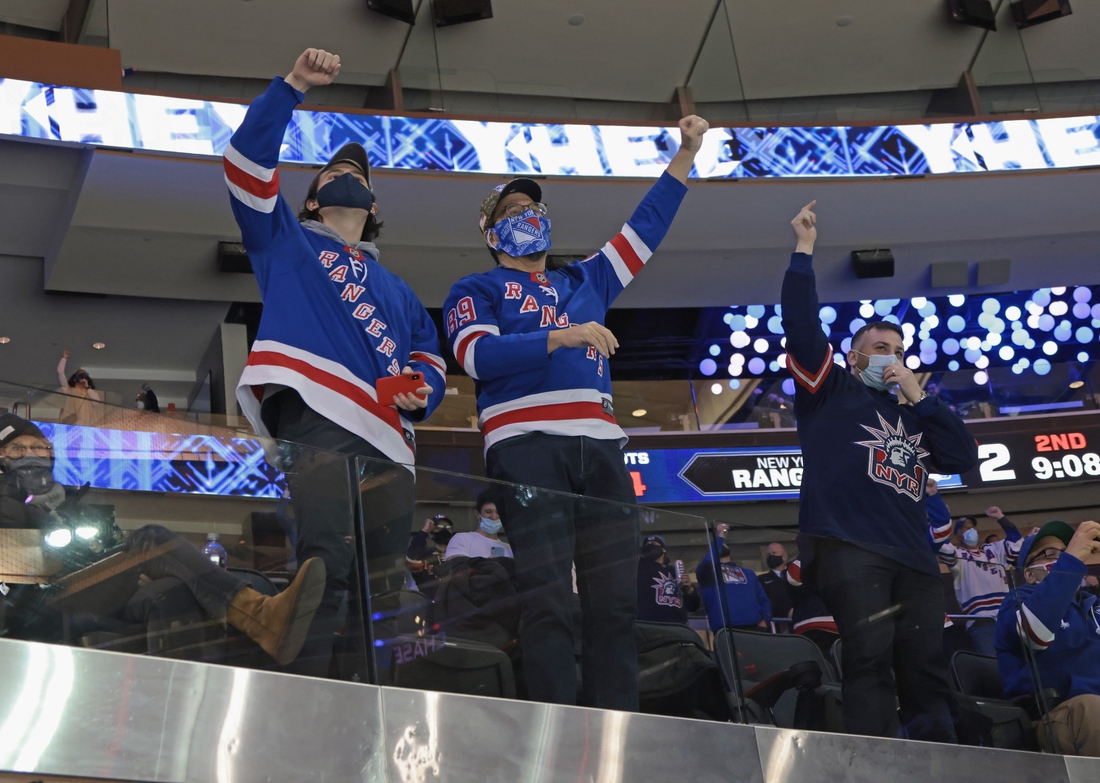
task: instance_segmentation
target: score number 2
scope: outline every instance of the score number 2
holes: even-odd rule
[[[997,443],[979,444],[979,459],[981,460],[980,475],[983,482],[991,482],[1016,480],[1016,472],[1012,469],[1001,469],[1011,461],[1010,451],[1006,445]]]

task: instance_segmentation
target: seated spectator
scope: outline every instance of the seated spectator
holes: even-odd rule
[[[139,410],[143,410],[153,413],[160,413],[160,410],[158,398],[148,384],[144,384],[135,399],[136,406]]]
[[[799,560],[789,562],[785,570],[785,579],[790,587],[793,604],[792,615],[794,633],[802,635],[814,642],[829,660],[832,646],[840,637],[834,619],[819,596],[808,586],[801,582],[801,565]]]
[[[58,379],[62,392],[66,395],[59,419],[60,423],[88,426],[93,426],[105,415],[102,404],[105,399],[103,393],[97,390],[89,374],[82,367],[66,379],[66,366],[71,354],[65,350],[57,368]]]
[[[479,515],[479,526],[477,531],[454,534],[447,546],[445,560],[461,556],[472,558],[479,557],[485,558],[498,557],[513,558],[512,548],[498,537],[503,526],[496,505],[490,498],[488,491],[480,493],[475,504]]]
[[[717,526],[715,539],[695,571],[712,632],[727,627],[745,630],[768,630],[772,615],[771,605],[756,575],[752,570],[739,567],[732,562],[731,553],[724,543],[729,525],[721,524]],[[716,569],[721,575],[722,585],[716,584]]]
[[[771,604],[773,617],[791,618],[794,605],[790,584],[786,573],[788,560],[788,555],[783,544],[776,542],[767,546],[766,564],[769,570],[758,577]],[[778,632],[789,632],[791,629],[787,623],[780,624],[776,623]]]
[[[1004,598],[997,619],[996,650],[1002,683],[1009,698],[1033,693],[1034,687],[1024,643],[1032,649],[1042,688],[1054,688],[1063,701],[1047,713],[1058,748],[1052,747],[1046,730],[1037,724],[1039,741],[1045,751],[1100,757],[1100,599],[1079,589],[1087,571],[1086,563],[1100,553],[1100,525],[1092,521],[1083,522],[1075,530],[1063,521],[1051,521],[1023,542],[1018,555],[1026,584],[1018,588],[1019,608],[1013,595]]]
[[[0,528],[44,528],[49,513],[67,499],[64,487],[53,480],[53,447],[36,425],[12,413],[0,414]]]
[[[675,565],[669,562],[665,541],[661,536],[652,535],[645,538],[642,545],[637,577],[638,595],[638,621],[688,624],[688,612],[696,611],[701,605],[701,599],[686,574],[680,575]]]
[[[998,521],[1007,535],[1004,540],[980,546],[974,517],[963,517],[953,524],[949,511],[933,480],[928,480],[926,488],[926,501],[932,545],[940,561],[949,568],[954,580],[954,587],[962,612],[969,616],[991,619],[967,622],[967,631],[976,652],[983,655],[994,656],[995,625],[993,621],[1009,588],[1007,573],[1008,566],[1015,564],[1022,537],[1013,523],[995,505],[986,509],[986,515]]]
[[[453,536],[453,521],[441,514],[428,519],[420,531],[413,533],[406,554],[406,568],[418,590],[431,598],[438,586],[438,579],[435,573],[436,568],[442,561],[448,545]]]

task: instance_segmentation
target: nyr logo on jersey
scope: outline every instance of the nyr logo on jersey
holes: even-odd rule
[[[878,417],[882,430],[861,424],[875,439],[855,443],[869,448],[868,474],[873,481],[892,487],[897,492],[918,501],[922,498],[928,473],[920,461],[930,454],[919,446],[923,433],[908,436],[900,416],[896,428],[889,425],[880,413]]]
[[[654,578],[655,601],[658,605],[678,608],[682,607],[682,601],[679,591],[679,587],[673,575],[659,575]]]
[[[727,563],[722,563],[721,567],[724,582],[728,584],[747,584],[747,578],[741,568],[732,565]]]

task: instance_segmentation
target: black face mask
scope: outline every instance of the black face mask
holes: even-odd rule
[[[316,198],[319,208],[330,207],[358,208],[370,211],[374,203],[373,195],[369,189],[351,173],[346,173],[337,177],[326,184],[317,191]]]
[[[643,559],[656,561],[662,558],[665,554],[664,548],[657,544],[648,544],[642,547],[642,555]]]
[[[18,487],[29,496],[35,496],[44,495],[52,489],[55,483],[52,471],[52,459],[43,457],[34,457],[26,456],[18,459],[7,461],[5,470],[15,476]]]
[[[767,556],[766,561],[768,568],[772,570],[777,570],[783,565],[784,561],[783,556],[771,554]]]
[[[444,546],[448,544],[454,534],[450,529],[439,529],[429,534],[430,535],[431,540],[437,544]]]

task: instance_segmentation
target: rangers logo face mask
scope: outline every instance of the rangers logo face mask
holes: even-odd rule
[[[521,257],[545,251],[551,247],[550,231],[551,223],[549,217],[539,216],[532,208],[519,215],[503,218],[486,231],[485,238],[490,248],[514,257]]]

